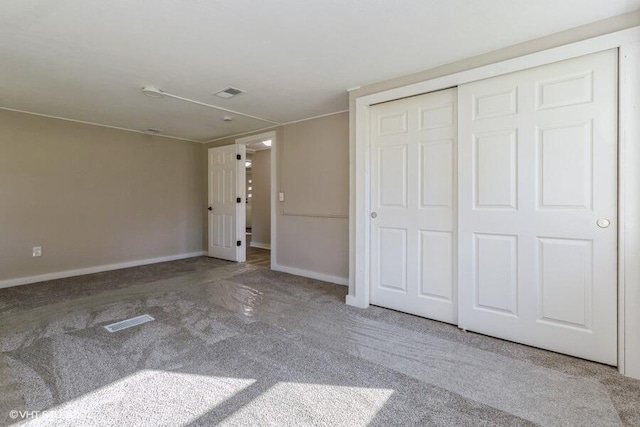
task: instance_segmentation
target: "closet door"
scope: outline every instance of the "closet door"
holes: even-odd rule
[[[457,323],[457,295],[455,267],[456,245],[455,229],[456,99],[456,89],[450,89],[373,106],[371,110],[371,263],[370,303],[389,308],[450,323]]]
[[[459,326],[465,329],[613,365],[617,364],[617,50],[611,50],[533,69],[463,85],[458,90],[459,118]]]

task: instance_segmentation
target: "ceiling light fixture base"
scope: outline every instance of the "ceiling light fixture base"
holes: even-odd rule
[[[153,98],[162,98],[165,94],[163,90],[155,86],[144,86],[142,89],[142,93],[147,96]]]

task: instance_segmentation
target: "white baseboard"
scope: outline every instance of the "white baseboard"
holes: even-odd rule
[[[272,270],[283,272],[299,276],[323,281],[337,284],[341,285],[348,286],[348,278],[344,278],[340,277],[317,272],[285,266],[279,265],[272,265]]]
[[[254,242],[253,239],[250,243],[250,247],[254,247],[264,249],[271,250],[271,245],[269,244],[257,242]]]
[[[95,273],[151,264],[177,260],[206,255],[206,252],[203,251],[199,252],[195,252],[148,259],[125,262],[121,263],[97,266],[46,274],[11,279],[0,281],[0,288],[4,288],[46,281],[78,276]]]

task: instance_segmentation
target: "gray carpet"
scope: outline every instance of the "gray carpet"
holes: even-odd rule
[[[274,272],[261,267],[223,262],[206,258],[197,258],[0,290],[0,424],[92,426],[117,425],[345,425],[536,425],[579,426],[640,425],[640,381],[623,378],[614,368],[458,330],[452,326],[376,307],[362,310],[344,305],[345,287]],[[157,320],[110,335],[102,326],[146,312]]]

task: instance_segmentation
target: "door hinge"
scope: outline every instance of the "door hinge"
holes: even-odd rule
[[[239,197],[237,197],[236,200],[237,203],[241,203],[241,198]]]
[[[237,154],[236,157],[237,160],[241,160],[242,158],[240,154]]]
[[[237,241],[237,246],[241,246],[242,244],[240,240]]]

